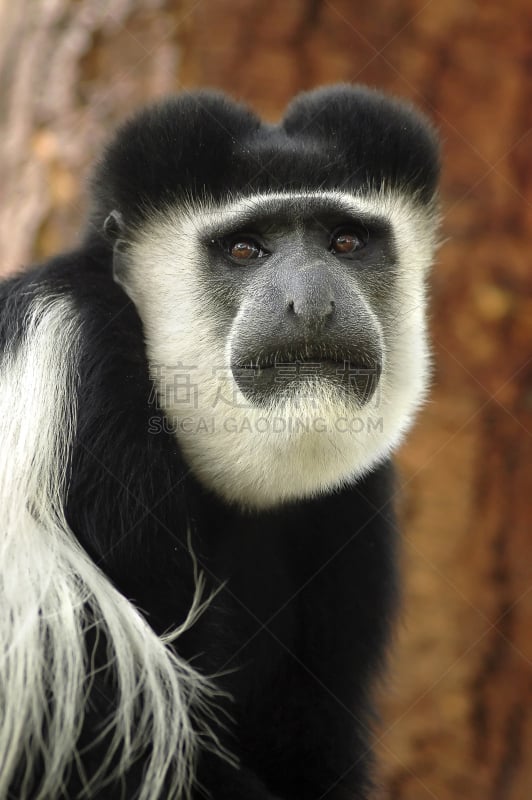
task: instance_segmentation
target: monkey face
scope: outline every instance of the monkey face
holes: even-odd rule
[[[125,254],[128,292],[134,301],[145,327],[148,358],[153,367],[161,404],[194,472],[225,498],[250,507],[273,505],[345,484],[388,454],[405,432],[426,389],[428,362],[424,316],[424,281],[432,250],[431,228],[421,209],[397,197],[317,194],[254,196],[230,206],[167,211],[141,230]]]
[[[184,111],[202,116],[201,137],[160,138],[164,151],[153,151],[153,136],[142,145],[142,118],[130,137],[137,149],[123,164],[124,148],[110,149],[106,169],[115,182],[114,194],[105,201],[117,205],[107,224],[114,242],[115,277],[134,302],[144,326],[147,352],[161,406],[194,474],[226,500],[247,507],[267,507],[325,492],[353,481],[392,451],[408,428],[427,386],[428,360],[425,327],[425,280],[433,253],[437,216],[434,196],[437,167],[436,147],[430,130],[411,111],[373,92],[342,88],[299,98],[279,126],[264,125],[248,111],[207,94],[191,111],[184,100],[149,117],[151,127],[192,126]],[[223,120],[222,133],[210,117]],[[132,203],[131,183],[139,189]],[[144,162],[144,183],[138,161]]]

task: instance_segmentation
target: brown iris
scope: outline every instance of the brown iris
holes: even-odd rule
[[[259,257],[261,250],[257,243],[250,239],[241,239],[233,241],[230,245],[229,252],[232,258],[243,261],[253,259]]]
[[[349,254],[361,248],[364,244],[360,237],[355,233],[351,231],[339,231],[333,235],[331,242],[331,250],[338,254]]]

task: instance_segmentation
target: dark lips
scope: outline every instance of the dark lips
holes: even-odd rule
[[[306,396],[311,397],[312,384],[321,380],[328,380],[350,396],[355,395],[359,402],[366,404],[375,392],[379,381],[382,363],[356,355],[324,353],[316,354],[285,353],[279,352],[268,354],[261,354],[232,365],[232,372],[241,392],[248,398],[256,403],[267,401],[279,394],[288,394],[298,390],[306,391]]]

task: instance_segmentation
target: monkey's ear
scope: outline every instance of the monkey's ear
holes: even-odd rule
[[[113,280],[124,289],[126,288],[126,266],[124,256],[124,246],[125,242],[123,237],[125,232],[125,224],[121,212],[115,209],[106,218],[103,225],[103,232],[106,239],[113,244]]]
[[[106,218],[103,225],[103,233],[107,240],[114,244],[123,234],[125,230],[125,224],[121,213],[117,210],[113,210]]]

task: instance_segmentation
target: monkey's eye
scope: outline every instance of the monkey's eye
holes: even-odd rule
[[[233,260],[243,262],[257,259],[267,255],[267,251],[253,238],[247,235],[238,234],[223,240],[221,244],[224,249]]]
[[[341,255],[349,255],[364,247],[366,243],[365,239],[361,235],[361,234],[352,229],[345,228],[343,229],[338,229],[332,234],[330,248],[331,252]]]

